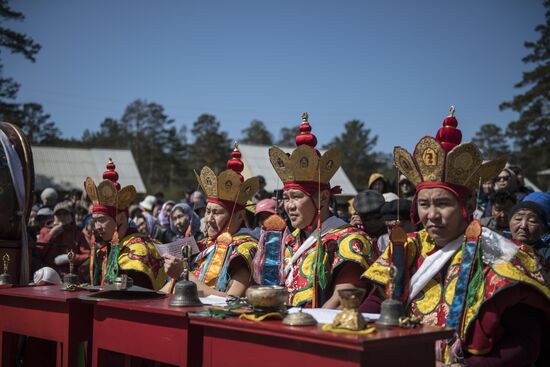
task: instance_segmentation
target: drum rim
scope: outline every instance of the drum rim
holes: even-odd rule
[[[26,137],[18,126],[12,123],[6,122],[0,122],[0,128],[6,132],[5,128],[13,130],[17,136],[21,143],[23,150],[24,160],[23,164],[24,169],[25,189],[26,190],[25,195],[26,201],[24,210],[23,214],[26,222],[28,219],[32,206],[32,195],[34,188],[34,164],[32,152],[30,145]]]

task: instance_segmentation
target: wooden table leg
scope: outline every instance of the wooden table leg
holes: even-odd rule
[[[17,334],[7,332],[3,331],[0,331],[0,367],[8,367],[15,366],[17,350],[18,336]]]

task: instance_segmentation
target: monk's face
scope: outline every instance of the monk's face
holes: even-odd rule
[[[116,228],[116,224],[114,219],[106,214],[100,213],[93,213],[92,216],[95,235],[100,237],[103,241],[107,242],[111,241]]]
[[[422,190],[418,193],[417,204],[418,214],[421,222],[432,239],[440,246],[444,246],[464,233],[467,223],[462,215],[459,201],[452,193],[442,188],[427,188]]]
[[[208,202],[205,213],[206,234],[208,238],[214,238],[221,233],[226,231],[234,235],[240,228],[244,215],[244,210],[236,210],[233,214],[223,206],[212,202]]]
[[[283,192],[283,198],[284,208],[289,217],[291,223],[294,228],[298,228],[302,230],[306,229],[312,222],[315,216],[317,210],[312,199],[302,191],[297,189],[288,189]]]

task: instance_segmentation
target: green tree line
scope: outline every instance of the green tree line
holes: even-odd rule
[[[193,170],[208,165],[219,171],[224,168],[231,146],[229,134],[221,130],[220,122],[215,116],[206,113],[199,116],[188,131],[185,125],[178,126],[165,112],[162,105],[139,99],[132,102],[126,107],[119,118],[106,117],[97,131],[86,130],[80,139],[66,139],[39,102],[16,103],[20,86],[14,79],[5,76],[0,52],[0,120],[14,123],[20,126],[32,144],[56,146],[117,148],[131,149],[148,191],[163,190],[168,193],[180,194],[179,189],[194,190],[196,186]],[[522,80],[514,86],[522,92],[499,106],[502,110],[512,110],[518,114],[517,120],[510,122],[504,129],[493,123],[482,124],[472,140],[480,147],[485,160],[502,155],[508,157],[509,161],[522,167],[526,176],[537,182],[537,172],[550,167],[550,0],[543,0],[546,11],[546,22],[534,28],[540,37],[537,41],[524,43],[529,54],[522,59],[531,69],[523,74]],[[358,190],[364,190],[370,174],[376,171],[381,172],[391,179],[395,179],[396,173],[391,166],[391,156],[375,151],[378,137],[372,133],[364,121],[352,120],[344,123],[344,132],[330,141],[323,148],[335,147],[343,153],[343,167],[352,182]],[[281,128],[277,140],[261,120],[253,120],[248,127],[241,131],[241,136],[231,138],[247,144],[294,146],[294,139],[298,132],[298,126]],[[28,36],[0,26],[0,49],[22,55],[24,59],[34,62],[42,46]],[[10,8],[7,0],[0,0],[0,19],[4,21],[24,21],[24,15]]]

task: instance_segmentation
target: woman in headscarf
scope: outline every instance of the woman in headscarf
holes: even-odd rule
[[[176,202],[172,200],[168,200],[162,204],[161,210],[158,216],[159,223],[164,227],[169,227],[170,225],[170,214]]]
[[[170,232],[173,236],[170,242],[183,237],[193,236],[197,242],[204,237],[200,229],[200,219],[198,216],[188,204],[184,203],[179,203],[172,208],[169,218],[170,224]]]

